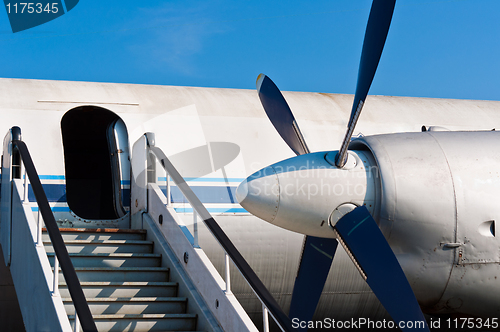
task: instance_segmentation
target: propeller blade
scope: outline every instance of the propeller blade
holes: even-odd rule
[[[348,146],[361,111],[375,74],[384,46],[392,18],[396,0],[374,0],[371,9],[365,34],[358,74],[358,78],[354,101],[346,134],[343,141],[339,154],[337,155],[336,166],[341,168],[346,164]]]
[[[289,314],[290,319],[298,318],[301,321],[311,321],[314,314],[327,278],[338,243],[336,239],[306,236],[304,242],[301,259],[293,290]]]
[[[423,322],[421,328],[400,328],[404,331],[429,331],[426,321],[414,294],[404,273],[388,243],[374,220],[364,205],[355,209],[341,218],[334,227],[337,234],[337,238],[349,255],[374,293],[397,324],[409,322]]]
[[[301,133],[293,115],[286,101],[278,88],[270,78],[263,74],[260,74],[257,79],[256,83],[259,97],[266,113],[267,113],[268,117],[282,138],[294,152],[297,155],[305,154],[310,152]]]
[[[328,275],[333,258],[338,244],[335,239],[328,239],[309,236],[306,236],[305,239],[298,271],[292,295],[289,317],[294,318],[299,318],[300,321],[307,321],[312,319]],[[260,74],[256,82],[259,97],[268,117],[282,138],[294,152],[298,155],[306,154],[310,152],[293,115],[286,101],[278,88],[270,78],[263,74]]]

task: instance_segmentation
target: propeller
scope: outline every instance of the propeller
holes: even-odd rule
[[[330,268],[337,246],[337,241],[334,239],[305,236],[298,270],[292,295],[289,317],[297,318],[301,321],[308,321],[312,319],[329,272]],[[287,103],[279,89],[271,79],[263,74],[259,74],[256,85],[259,97],[266,113],[279,134],[292,150],[298,155],[306,154],[310,152],[293,115]]]
[[[372,82],[382,53],[392,18],[396,0],[374,0],[371,9],[367,25],[362,51],[359,68],[357,85],[349,122],[345,136],[335,163],[337,167],[341,168],[346,164],[348,146]]]
[[[339,241],[367,283],[394,320],[403,331],[410,330],[399,324],[403,322],[422,322],[420,328],[413,328],[412,331],[429,331],[425,318],[404,273],[387,241],[366,207],[362,206],[354,209],[338,220],[333,227],[337,239],[320,238],[311,236],[305,236],[300,262],[292,296],[289,316],[306,322],[312,319],[328,275]],[[337,167],[341,168],[346,164],[348,146],[376,71],[388,33],[395,5],[395,0],[373,0],[364,40],[358,75],[358,81],[353,105],[347,130],[340,150],[335,161]],[[310,153],[292,112],[280,91],[267,75],[260,74],[257,80],[257,88],[260,100],[269,118],[282,138],[297,155]]]

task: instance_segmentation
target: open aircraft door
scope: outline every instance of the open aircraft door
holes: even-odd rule
[[[61,124],[64,152],[67,202],[72,213],[77,217],[84,220],[115,220],[124,218],[127,214],[130,204],[130,169],[128,136],[125,124],[119,116],[109,110],[95,106],[81,106],[68,111],[61,120]]]

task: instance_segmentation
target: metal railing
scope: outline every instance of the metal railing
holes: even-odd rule
[[[154,146],[154,143],[148,140],[148,149],[158,160],[167,174],[167,202],[170,203],[170,191],[169,176],[191,205],[193,209],[194,232],[193,236],[194,240],[193,246],[198,246],[197,222],[198,216],[202,219],[225,253],[225,292],[231,295],[231,286],[229,270],[231,259],[243,277],[249,285],[262,304],[263,314],[263,324],[265,332],[269,332],[269,327],[268,312],[281,330],[286,332],[295,331],[292,326],[290,319],[284,312],[268,290],[247,262],[192,190],[175,168],[160,148]]]
[[[75,331],[78,331],[80,323],[84,332],[96,332],[97,329],[73,265],[55,219],[47,199],[46,195],[26,144],[21,140],[20,133],[20,128],[14,127],[10,130],[18,135],[13,135],[12,145],[13,167],[12,173],[14,178],[21,178],[21,161],[24,166],[25,173],[24,192],[24,202],[28,202],[28,184],[27,179],[29,179],[38,207],[38,215],[37,246],[43,246],[41,233],[42,224],[41,219],[42,217],[53,247],[55,254],[53,286],[52,293],[54,297],[59,295],[58,285],[59,267],[60,266],[75,308]],[[9,151],[4,151],[4,159],[9,155]]]

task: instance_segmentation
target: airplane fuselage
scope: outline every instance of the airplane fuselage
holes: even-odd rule
[[[422,125],[441,125],[453,130],[489,130],[500,125],[500,102],[370,96],[357,130],[364,135],[351,143],[351,150],[362,152],[381,177],[372,179],[376,190],[373,209],[377,221],[398,259],[420,303],[426,312],[495,316],[500,309],[500,302],[495,296],[499,287],[498,276],[500,246],[495,235],[495,224],[500,212],[497,204],[500,193],[498,134],[494,132],[419,132]],[[92,222],[73,214],[63,194],[66,177],[61,120],[67,112],[78,107],[98,106],[114,113],[126,124],[131,146],[144,132],[155,132],[157,145],[177,160],[174,164],[193,187],[208,198],[203,202],[228,234],[282,306],[287,311],[298,265],[303,235],[271,225],[242,209],[234,196],[237,185],[256,170],[293,156],[291,152],[276,133],[265,115],[254,91],[75,82],[0,79],[0,132],[19,125],[44,185],[53,192],[52,206],[57,219],[66,224],[79,225]],[[312,151],[332,151],[340,145],[347,117],[353,96],[297,92],[285,93]],[[316,313],[316,318],[388,317],[345,253],[340,249],[336,256]],[[233,290],[249,313],[260,320],[260,302],[254,298],[244,281],[234,273]],[[200,243],[219,270],[223,272],[223,253],[203,227],[200,231]],[[183,202],[173,200],[174,208],[188,220],[193,217]],[[209,157],[203,163],[196,159],[200,155],[188,151],[206,151]],[[123,224],[106,219],[100,223],[115,228]],[[394,139],[391,133],[410,132]],[[198,161],[199,167],[193,169],[192,164]]]

